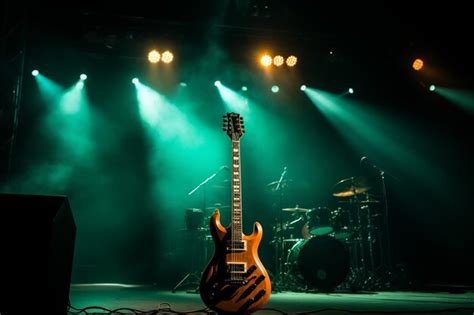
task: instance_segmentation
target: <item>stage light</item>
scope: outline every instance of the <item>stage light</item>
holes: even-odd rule
[[[132,81],[132,83],[136,85],[137,84],[139,83],[139,79],[137,78],[133,78]]]
[[[292,67],[296,65],[297,61],[297,57],[293,55],[289,56],[286,60],[286,62],[287,66]]]
[[[159,52],[155,50],[153,50],[148,53],[148,58],[149,62],[154,63],[152,64],[159,62],[161,56]]]
[[[174,56],[170,51],[167,51],[163,52],[163,53],[161,57],[162,62],[167,63],[171,63],[173,61],[174,57]]]
[[[183,87],[187,87],[187,83],[183,82],[180,82],[179,85]]]
[[[279,55],[278,55],[273,58],[273,64],[278,67],[283,65],[284,63],[284,57]]]
[[[271,89],[271,90],[273,93],[277,93],[279,91],[279,87],[277,85],[273,85]]]
[[[269,55],[266,54],[261,57],[260,62],[264,67],[269,67],[272,63],[272,57]]]
[[[412,66],[415,71],[418,71],[422,69],[423,65],[424,65],[423,60],[422,60],[418,58],[419,59],[417,59],[413,62]]]
[[[301,85],[300,89],[301,91],[305,91],[306,89],[306,85]]]
[[[35,70],[32,71],[32,75],[36,77],[37,76],[39,75],[39,71],[35,69]]]
[[[429,90],[431,91],[435,91],[436,88],[435,85],[430,85]]]
[[[348,91],[349,94],[353,94],[354,92],[353,88],[349,88]]]
[[[81,74],[80,76],[80,80],[84,81],[85,80],[87,79],[87,75],[85,74]]]
[[[214,82],[214,85],[217,87],[221,86],[221,82],[218,80]]]
[[[79,81],[78,83],[77,81],[76,88],[79,89],[83,89],[84,85],[83,81]]]
[[[247,91],[249,89],[245,86],[242,86],[241,90],[243,91]]]

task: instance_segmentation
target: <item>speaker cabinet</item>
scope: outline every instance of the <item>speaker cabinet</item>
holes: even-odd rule
[[[68,304],[76,230],[75,223],[67,196],[24,195],[16,194],[0,194],[0,244],[1,252],[0,275],[0,314],[7,314],[46,313],[51,314],[66,314]]]

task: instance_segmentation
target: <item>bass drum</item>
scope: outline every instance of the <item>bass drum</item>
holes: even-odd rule
[[[300,241],[293,246],[288,253],[287,262],[288,270],[290,274],[301,282],[320,289],[324,291],[330,291],[343,282],[348,274],[350,266],[350,257],[349,252],[345,244],[331,236],[323,235]]]

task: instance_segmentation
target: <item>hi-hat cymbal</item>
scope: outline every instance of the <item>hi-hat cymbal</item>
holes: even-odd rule
[[[333,189],[333,196],[340,197],[350,197],[367,191],[371,188],[368,184],[366,178],[362,177],[351,177],[342,180],[336,183]]]
[[[296,207],[294,208],[282,208],[282,211],[295,212],[306,212],[310,210],[306,208],[302,208]]]

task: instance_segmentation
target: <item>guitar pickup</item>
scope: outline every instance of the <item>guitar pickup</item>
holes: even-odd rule
[[[247,267],[246,263],[233,262],[229,262],[227,263],[227,267],[228,273],[230,273],[245,274],[247,271]]]
[[[232,252],[241,251],[246,251],[247,249],[247,242],[245,241],[235,241],[227,240],[226,245],[227,252],[228,251],[234,251]]]

